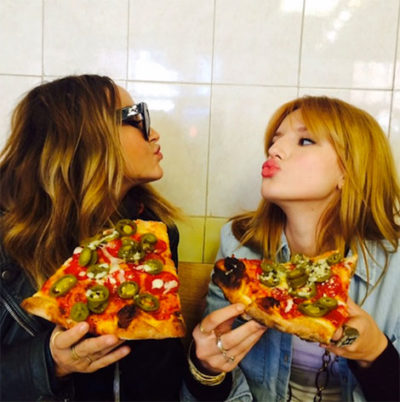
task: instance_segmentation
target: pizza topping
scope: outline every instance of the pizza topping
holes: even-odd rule
[[[92,303],[92,306],[96,304],[97,305],[101,303],[103,303],[107,301],[109,297],[109,292],[108,288],[102,285],[95,285],[87,290],[86,295],[88,299],[88,303]]]
[[[328,297],[323,297],[312,303],[306,302],[298,305],[298,309],[304,314],[313,317],[320,317],[324,316],[332,310],[336,308],[338,304],[334,298]]]
[[[157,238],[154,234],[150,233],[146,233],[141,236],[140,241],[141,249],[146,252],[151,251],[153,251],[157,242]]]
[[[136,223],[131,220],[127,219],[123,219],[118,221],[115,227],[115,228],[121,236],[127,236],[135,234],[137,230],[137,226]]]
[[[261,264],[262,273],[259,277],[259,279],[263,285],[270,287],[275,287],[279,285],[281,281],[281,277],[278,271],[280,270],[279,265],[280,264],[268,263],[264,261]]]
[[[77,279],[74,275],[68,274],[62,277],[54,283],[52,287],[50,289],[50,295],[56,297],[62,296],[66,294],[73,286],[75,286],[78,280]]]
[[[214,271],[214,274],[217,281],[221,281],[224,285],[230,288],[235,288],[240,287],[241,280],[245,272],[245,266],[243,262],[233,257],[225,257],[224,264],[226,268],[226,272],[222,270],[217,267]]]
[[[79,303],[76,303],[72,306],[70,314],[70,318],[78,322],[86,320],[86,319],[89,315],[89,310],[86,304],[82,302],[77,302]]]
[[[128,299],[132,298],[137,294],[139,290],[139,286],[137,282],[131,281],[125,281],[118,287],[117,292],[120,297],[124,299]]]
[[[105,263],[100,264],[90,265],[87,270],[87,276],[92,279],[100,279],[106,276],[110,270],[110,266]]]
[[[265,309],[267,310],[271,308],[280,306],[280,302],[272,297],[265,297],[260,300],[259,299],[259,304]]]
[[[316,287],[315,283],[311,282],[307,282],[304,286],[299,287],[295,289],[291,289],[289,292],[290,295],[306,299],[310,299],[316,295]]]
[[[339,252],[335,252],[327,258],[327,262],[331,265],[337,264],[342,258],[341,254]]]
[[[160,273],[163,269],[163,265],[161,261],[157,259],[148,259],[143,266],[144,271],[150,274],[156,274]]]
[[[126,329],[127,328],[134,317],[136,313],[136,306],[133,304],[129,304],[120,309],[117,314],[118,320],[118,327]]]
[[[159,301],[156,297],[148,293],[143,293],[136,295],[134,299],[137,306],[141,308],[143,310],[149,312],[158,310],[160,306]]]
[[[84,247],[79,257],[79,264],[83,267],[84,267],[90,263],[92,259],[92,254],[95,255],[95,254],[90,248],[86,247]]]

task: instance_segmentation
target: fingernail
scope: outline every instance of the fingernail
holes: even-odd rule
[[[81,326],[79,327],[79,331],[81,332],[83,332],[87,331],[89,326],[87,322],[83,322],[77,325]]]
[[[238,312],[243,312],[245,310],[245,306],[242,304],[238,304],[236,307]]]

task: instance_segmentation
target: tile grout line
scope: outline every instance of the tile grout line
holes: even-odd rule
[[[400,26],[400,3],[399,1],[398,9],[397,26],[396,31],[395,50],[394,54],[393,73],[391,91],[390,102],[389,107],[388,136],[389,140],[391,136],[392,115],[393,113],[394,96],[396,89],[395,90],[396,75],[396,66],[397,54],[399,46]],[[400,81],[400,76],[399,79]]]
[[[306,0],[303,0],[302,14],[301,23],[300,35],[299,52],[298,59],[297,80],[297,97],[299,97],[300,91],[300,87],[301,67],[303,42],[304,24],[305,18],[305,14]]]
[[[213,88],[214,59],[215,41],[215,35],[216,13],[216,0],[213,0],[213,13],[212,36],[212,43],[211,62],[210,81],[209,85],[210,89],[209,106],[209,113],[208,136],[207,158],[206,173],[205,200],[205,206],[203,226],[203,233],[202,256],[202,261],[203,263],[205,258],[206,236],[207,224],[208,202],[209,179],[210,175],[210,160],[211,138],[211,126],[212,110]]]

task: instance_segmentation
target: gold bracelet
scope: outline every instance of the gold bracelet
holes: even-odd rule
[[[225,372],[221,372],[220,374],[214,375],[207,375],[199,371],[192,361],[190,357],[191,347],[192,349],[192,343],[189,348],[188,355],[188,359],[189,369],[194,379],[204,385],[209,386],[215,386],[221,384],[225,378],[226,374]]]

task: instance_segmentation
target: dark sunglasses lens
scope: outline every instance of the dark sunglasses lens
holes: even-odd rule
[[[140,111],[143,117],[143,129],[147,140],[149,139],[150,135],[150,116],[146,102],[141,104],[141,109]]]

